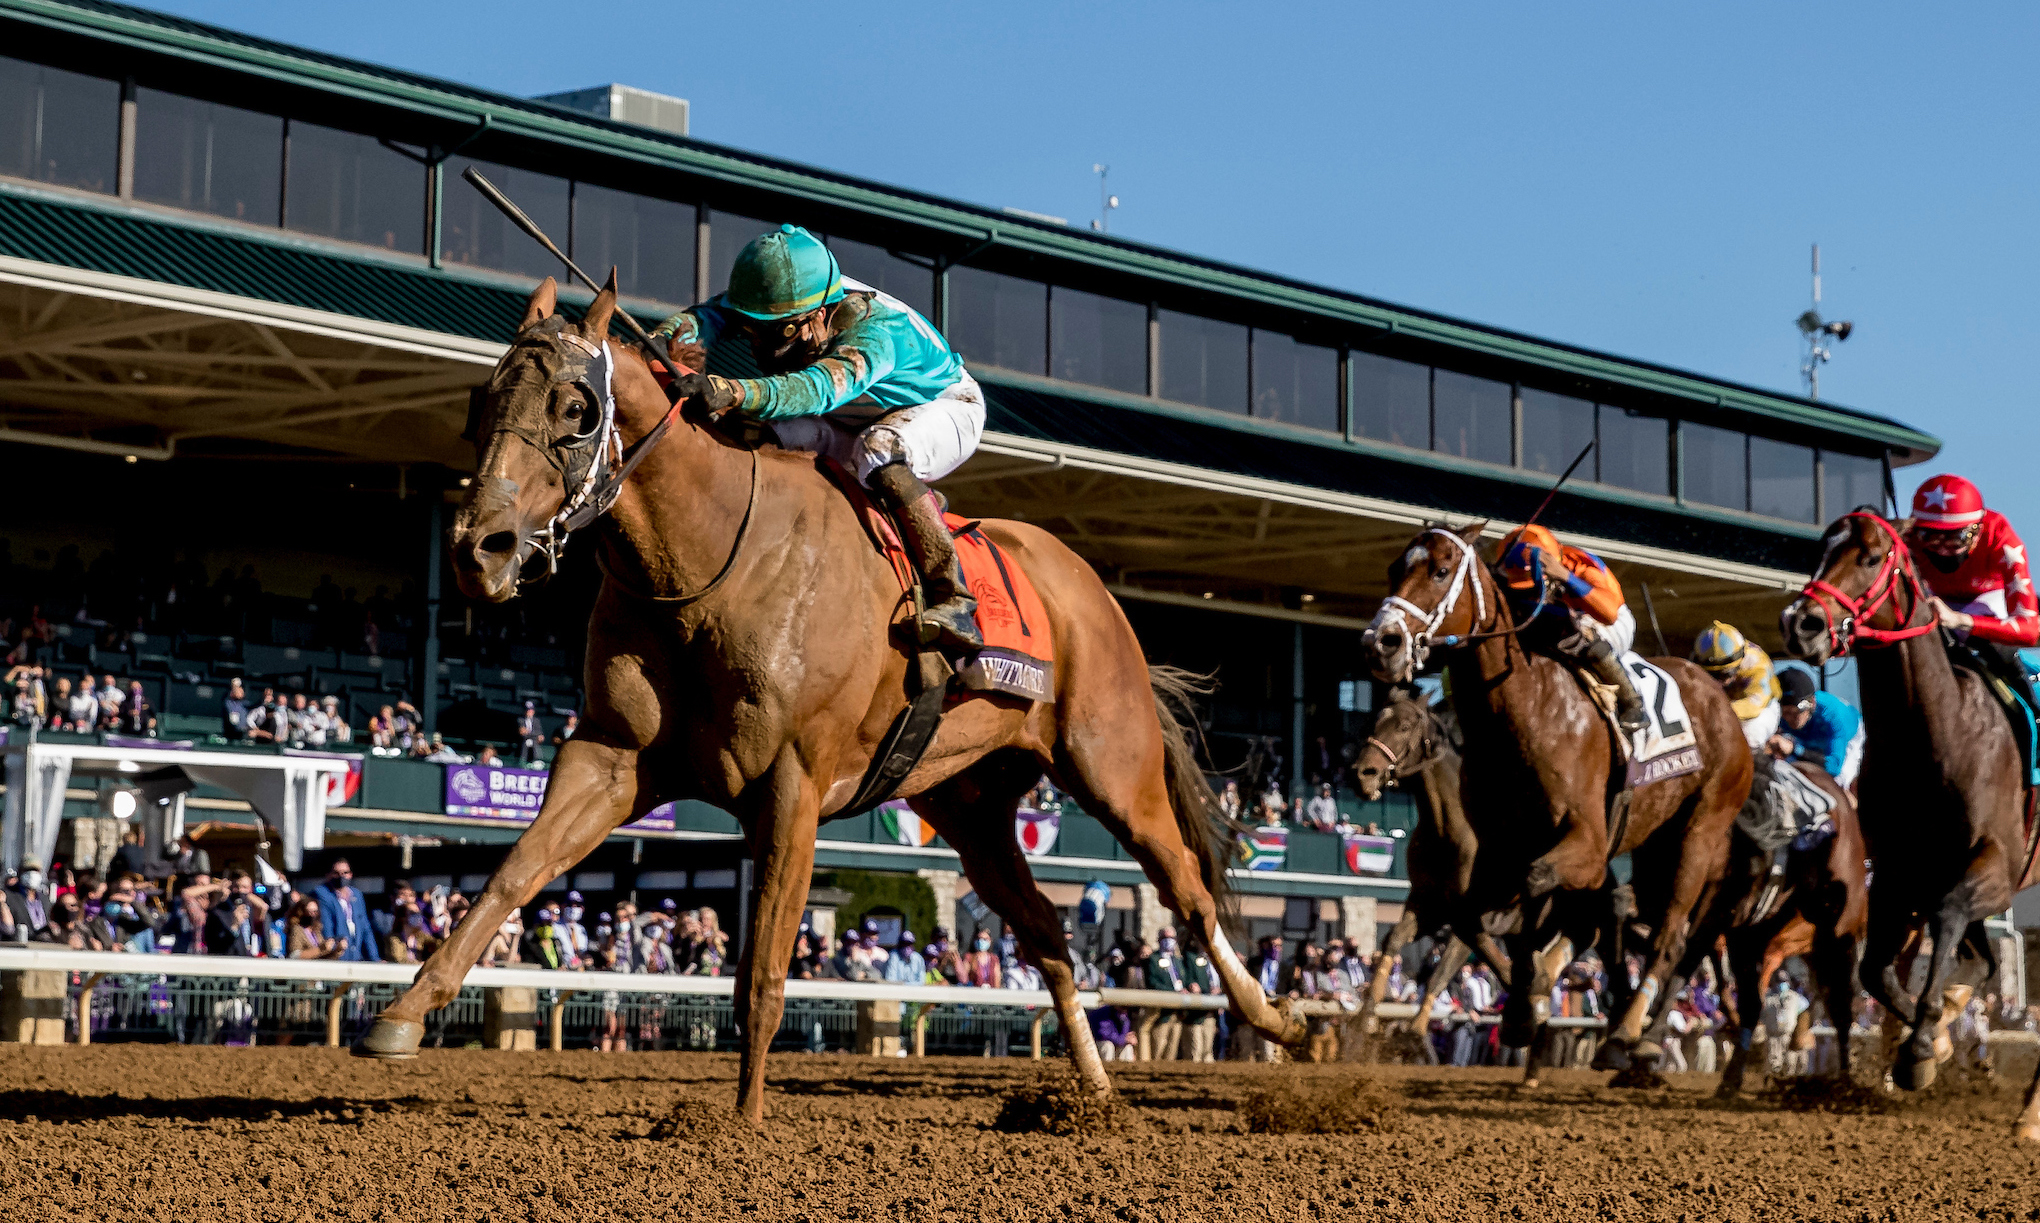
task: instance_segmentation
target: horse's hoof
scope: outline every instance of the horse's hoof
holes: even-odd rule
[[[1522,1087],[1527,1090],[1537,1090],[1541,1085],[1540,1079],[1535,1078],[1526,1078],[1522,1083]]]
[[[1630,1069],[1632,1064],[1629,1048],[1621,1042],[1613,1039],[1603,1042],[1597,1051],[1592,1062],[1592,1068],[1597,1070],[1620,1071]]]
[[[1664,1059],[1664,1049],[1658,1044],[1647,1039],[1636,1044],[1631,1051],[1633,1057],[1648,1066],[1654,1067]]]
[[[1949,1062],[1954,1056],[1955,1050],[1953,1040],[1944,1033],[1937,1036],[1933,1043],[1934,1062],[1941,1064]]]
[[[1903,1060],[1892,1068],[1892,1078],[1895,1085],[1902,1090],[1912,1092],[1924,1090],[1932,1085],[1937,1076],[1937,1063],[1932,1060]]]
[[[350,1048],[353,1056],[383,1060],[407,1060],[417,1057],[424,1033],[423,1024],[416,1022],[378,1018],[364,1037]]]
[[[2040,1143],[2040,1122],[2029,1122],[2015,1126],[2014,1135],[2015,1141],[2022,1141]]]
[[[1741,1094],[1741,1083],[1723,1080],[1718,1086],[1714,1097],[1719,1100],[1731,1100],[1739,1098]]]
[[[1271,1039],[1283,1046],[1292,1048],[1304,1045],[1308,1038],[1308,1023],[1303,1017],[1293,1014],[1290,998],[1275,999],[1275,1009],[1282,1025],[1280,1033],[1270,1033]]]
[[[1526,877],[1526,891],[1530,898],[1537,898],[1557,889],[1560,882],[1557,869],[1552,863],[1540,860],[1532,863]]]

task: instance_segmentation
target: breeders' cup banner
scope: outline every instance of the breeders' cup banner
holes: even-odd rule
[[[449,816],[528,825],[536,816],[544,800],[549,775],[546,771],[477,764],[461,765],[445,765],[444,810]],[[655,808],[642,818],[624,826],[620,831],[673,831],[675,827],[673,805],[667,804]]]

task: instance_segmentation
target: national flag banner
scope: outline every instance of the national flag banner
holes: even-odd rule
[[[326,803],[328,807],[345,805],[353,799],[359,791],[362,778],[362,757],[356,754],[285,748],[282,755],[346,761],[349,767],[345,773],[334,772],[326,774]]]
[[[1344,859],[1348,872],[1354,874],[1384,874],[1393,870],[1396,840],[1388,837],[1364,835],[1348,835],[1343,838]]]
[[[1015,827],[1017,840],[1025,855],[1038,856],[1051,852],[1059,833],[1060,812],[1023,807],[1016,810]]]
[[[903,800],[891,800],[876,809],[884,834],[897,844],[908,846],[925,846],[936,840],[937,832],[933,827],[925,823]]]
[[[1283,826],[1259,826],[1249,830],[1239,841],[1239,854],[1246,869],[1256,871],[1275,871],[1283,869],[1286,862],[1287,842],[1287,828]]]

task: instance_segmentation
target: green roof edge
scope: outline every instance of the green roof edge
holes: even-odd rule
[[[782,193],[999,244],[1014,250],[1060,258],[1408,336],[1453,348],[1780,421],[1806,429],[1842,433],[1909,453],[1894,458],[1922,462],[1942,448],[1938,437],[1876,414],[1751,387],[1458,320],[1119,239],[1075,231],[842,175],[573,113],[539,102],[242,35],[241,42],[185,27],[216,28],[127,6],[49,0],[0,0],[1,16],[302,86],[309,82],[335,92],[445,120],[479,124],[486,116],[499,133],[568,144],[750,188]]]

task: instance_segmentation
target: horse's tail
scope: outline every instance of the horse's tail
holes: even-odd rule
[[[1195,717],[1198,698],[1211,694],[1215,687],[1212,677],[1169,666],[1149,666],[1149,676],[1164,743],[1168,797],[1184,842],[1197,856],[1204,885],[1223,913],[1231,908],[1227,873],[1237,828],[1223,816],[1218,799],[1199,764],[1196,745],[1203,735]]]

